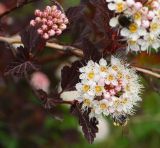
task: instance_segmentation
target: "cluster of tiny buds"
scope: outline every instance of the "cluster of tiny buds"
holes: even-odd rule
[[[67,27],[67,25],[69,22],[65,14],[60,10],[59,11],[56,5],[51,6],[53,7],[49,6],[46,6],[45,10],[43,11],[37,10],[39,9],[35,10],[35,17],[36,15],[35,19],[30,21],[30,25],[33,26],[40,25],[40,26],[37,31],[39,35],[40,34],[44,39],[49,39],[49,37],[56,35],[60,35],[64,29],[65,30]]]

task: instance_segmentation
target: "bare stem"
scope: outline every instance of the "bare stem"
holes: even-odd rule
[[[72,46],[62,45],[56,43],[52,43],[48,42],[46,43],[46,47],[50,47],[52,49],[61,51],[65,52],[68,51],[72,53],[72,54],[77,56],[79,57],[83,57],[83,54],[82,49],[77,48]],[[158,73],[156,73],[160,71],[159,69],[148,68],[144,68],[134,65],[130,65],[138,71],[155,77],[158,78],[160,78],[160,74]],[[9,37],[4,37],[0,36],[0,41],[4,41],[9,43],[12,44],[18,43],[20,44],[22,43],[20,38],[19,36],[8,38]]]

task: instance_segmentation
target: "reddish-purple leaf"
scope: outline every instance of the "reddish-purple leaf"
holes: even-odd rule
[[[85,112],[87,111],[83,112],[81,109],[81,105],[77,102],[76,101],[74,105],[72,105],[71,109],[71,113],[79,119],[79,123],[82,127],[82,128],[84,135],[90,144],[93,143],[95,136],[96,138],[96,134],[98,131],[98,127],[97,129],[98,120],[97,122],[96,118],[89,119],[89,112]]]
[[[82,63],[81,61],[77,61],[75,62],[70,66],[64,66],[64,67],[61,72],[61,79],[62,77],[61,84],[62,90],[68,90],[66,91],[73,90],[75,89],[76,82],[77,84],[79,80],[79,73],[80,75],[79,70],[79,68],[82,67]]]

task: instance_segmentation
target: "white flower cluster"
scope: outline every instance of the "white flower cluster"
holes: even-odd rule
[[[113,11],[116,13],[115,17],[111,18],[110,22],[110,26],[113,27],[119,27],[120,31],[120,35],[126,39],[127,41],[128,46],[127,50],[138,51],[147,51],[153,48],[157,51],[160,46],[160,0],[149,0],[143,4],[141,2],[137,2],[134,0],[106,0],[107,3],[108,1],[108,6],[109,10]]]
[[[141,99],[139,95],[141,91],[142,86],[139,84],[139,80],[137,75],[134,70],[130,68],[125,64],[117,58],[116,58],[112,56],[110,64],[107,64],[107,62],[104,58],[100,59],[99,63],[93,62],[91,59],[87,64],[87,65],[79,69],[80,73],[81,73],[79,77],[80,78],[80,82],[76,85],[76,88],[79,94],[79,97],[75,100],[78,100],[81,104],[82,102],[82,110],[85,111],[89,109],[91,109],[90,116],[90,118],[94,117],[99,118],[102,114],[106,116],[110,116],[114,119],[120,120],[118,117],[128,116],[133,114],[134,113],[134,109],[133,108]]]

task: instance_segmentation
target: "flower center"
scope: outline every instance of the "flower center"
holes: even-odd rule
[[[83,87],[83,91],[86,92],[88,91],[90,87],[88,85],[84,85]]]
[[[140,20],[141,18],[141,13],[140,12],[136,12],[134,15],[134,19],[136,20]]]
[[[102,92],[102,87],[100,86],[96,86],[95,88],[96,92]]]
[[[107,68],[103,66],[101,68],[100,66],[100,70],[103,72],[106,72],[107,70]]]
[[[129,27],[130,32],[134,33],[138,30],[138,26],[134,23],[132,23]]]
[[[159,24],[157,23],[151,23],[150,27],[151,31],[155,31],[159,29]]]
[[[105,103],[101,103],[100,106],[101,109],[103,110],[107,108],[107,105]]]
[[[108,78],[109,81],[115,80],[114,79],[113,75],[109,75]]]
[[[113,70],[118,71],[118,67],[115,65],[113,66],[112,67]]]
[[[94,78],[94,74],[95,73],[92,72],[88,73],[88,77],[89,79],[93,79]]]
[[[116,5],[117,9],[116,7],[117,12],[119,12],[119,13],[123,11],[124,9],[124,4],[122,3],[117,3],[117,7]]]
[[[89,106],[91,103],[92,102],[88,99],[84,99],[84,101],[83,101],[86,106]]]

